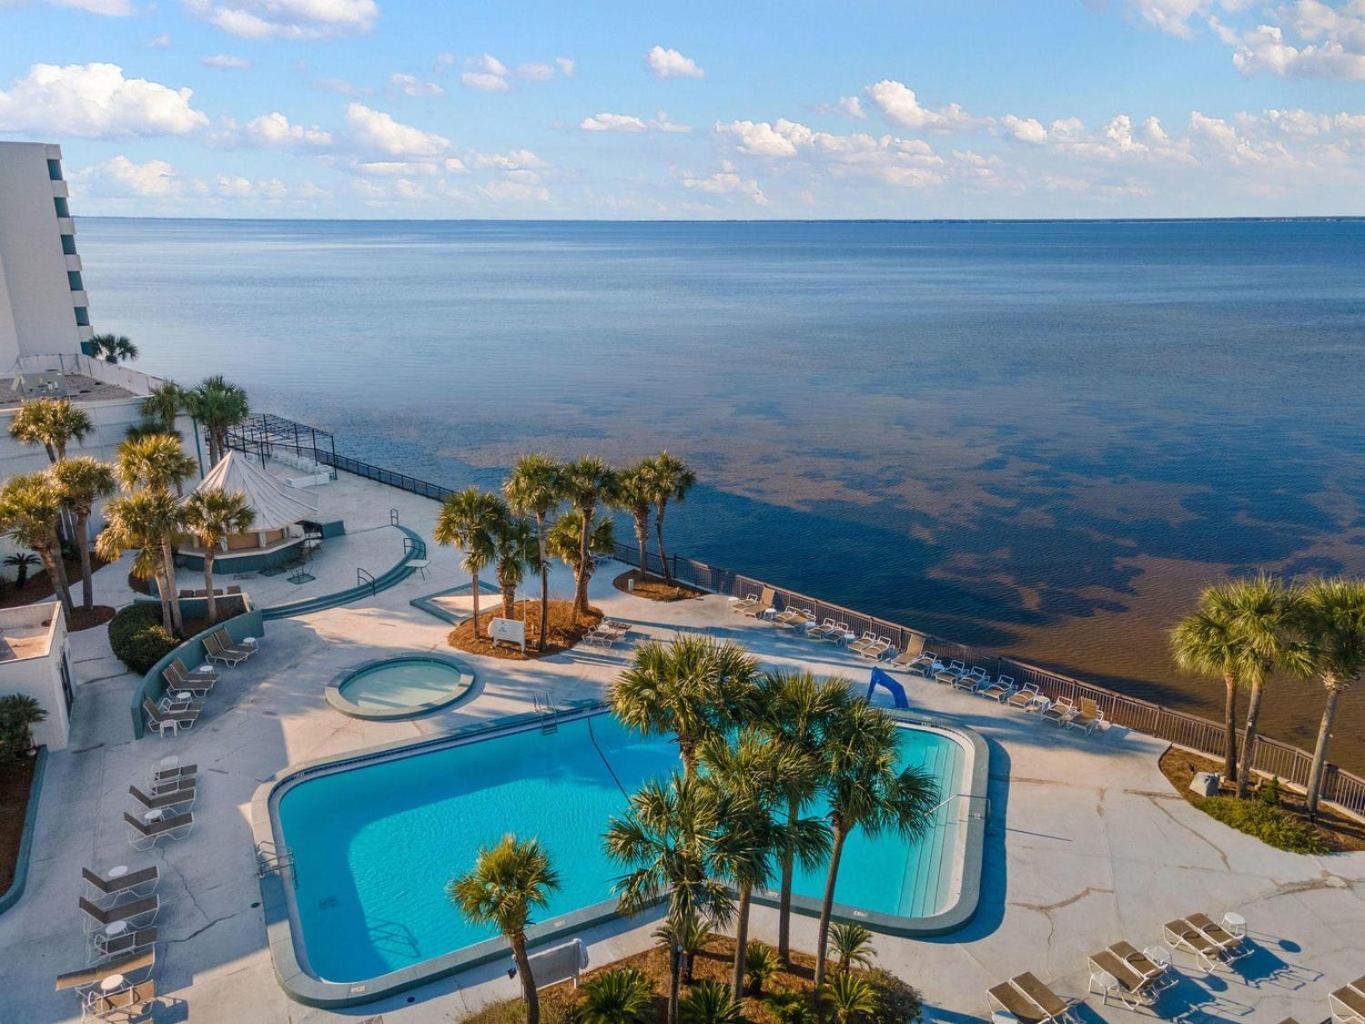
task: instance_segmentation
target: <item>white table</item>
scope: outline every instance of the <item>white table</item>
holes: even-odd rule
[[[406,562],[407,568],[411,569],[420,574],[423,579],[428,578],[428,570],[430,563],[429,559],[419,558],[421,559],[412,559]]]
[[[130,926],[126,919],[112,922],[104,928],[104,935],[108,938],[114,938],[127,932]]]
[[[1229,911],[1224,914],[1221,922],[1228,932],[1235,936],[1241,937],[1246,935],[1246,920],[1241,914]]]
[[[103,979],[100,983],[100,988],[102,992],[108,994],[119,990],[127,986],[126,980],[123,974],[113,974]]]
[[[190,673],[191,675],[212,676],[215,671],[211,665],[203,664],[194,668]]]
[[[163,809],[154,809],[145,812],[143,815],[144,822],[150,824],[161,820],[164,815]]]
[[[850,632],[846,632],[842,634],[839,642],[846,647],[851,642],[857,639],[857,634]]]
[[[241,643],[245,646],[255,648],[258,644],[258,638],[252,636],[242,637]]]
[[[126,865],[117,865],[109,870],[107,873],[107,877],[111,879],[119,878],[128,873],[129,869]]]

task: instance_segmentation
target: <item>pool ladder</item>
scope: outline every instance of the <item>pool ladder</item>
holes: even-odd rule
[[[296,882],[294,854],[287,848],[281,850],[272,842],[264,841],[256,843],[257,877],[262,879],[271,874],[276,874],[283,878],[287,871],[290,882]]]
[[[541,734],[557,733],[558,711],[548,693],[533,694],[533,707],[535,712],[541,719]]]

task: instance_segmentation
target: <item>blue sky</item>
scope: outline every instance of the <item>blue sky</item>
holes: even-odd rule
[[[1365,0],[1059,0],[938,2],[449,4],[361,0],[0,0],[0,137],[60,142],[78,213],[294,217],[967,217],[1365,214]]]

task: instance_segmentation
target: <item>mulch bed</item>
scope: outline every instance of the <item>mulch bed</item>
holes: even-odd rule
[[[504,643],[495,646],[486,633],[490,619],[504,615],[501,601],[494,599],[480,604],[480,635],[475,638],[472,617],[458,624],[447,636],[451,648],[506,660],[529,661],[570,650],[601,622],[603,615],[599,609],[589,607],[587,615],[578,621],[574,621],[571,601],[553,600],[549,602],[549,625],[545,652],[537,651],[536,644],[539,636],[540,616],[540,599],[524,599],[515,603],[513,618],[524,621],[527,645],[525,654],[517,647]]]
[[[613,584],[617,590],[650,600],[662,602],[671,602],[694,599],[705,595],[706,591],[678,582],[667,582],[656,576],[643,574],[639,569],[632,569],[615,578]],[[634,590],[628,588],[628,583],[633,582]]]
[[[35,762],[34,758],[24,757],[16,761],[0,764],[0,892],[6,891],[12,882],[20,846]]]
[[[1316,822],[1310,821],[1300,794],[1285,787],[1281,789],[1279,807],[1304,824],[1314,828],[1335,851],[1344,852],[1365,850],[1365,824],[1336,814],[1329,808],[1320,804]],[[1160,769],[1182,798],[1198,808],[1200,798],[1188,788],[1195,774],[1206,771],[1222,774],[1224,762],[1172,747],[1163,755],[1159,763]],[[1219,795],[1235,797],[1235,784],[1225,782]]]
[[[17,588],[13,579],[7,579],[3,592],[0,596],[0,608],[18,607],[53,598],[54,589],[45,569],[38,567],[27,578],[23,588]],[[65,559],[65,567],[73,601],[79,603],[81,566],[78,558]],[[93,573],[106,564],[99,556],[91,552],[91,568]]]
[[[68,619],[68,628],[70,632],[77,632],[99,626],[109,622],[113,617],[116,611],[113,607],[105,605],[95,605],[88,611],[77,604]]]

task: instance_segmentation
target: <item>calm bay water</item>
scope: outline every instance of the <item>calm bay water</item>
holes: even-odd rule
[[[336,431],[340,450],[447,484],[494,483],[518,453],[534,447],[565,456],[591,451],[622,463],[665,445],[695,464],[704,483],[669,522],[674,549],[968,642],[982,643],[1181,708],[1217,709],[1221,688],[1178,676],[1167,654],[1165,632],[1206,581],[1253,566],[1291,573],[1365,571],[1365,371],[1365,222],[599,224],[94,220],[78,225],[96,329],[130,334],[142,348],[141,368],[187,381],[218,371],[246,386],[255,405]],[[1322,699],[1308,684],[1284,683],[1265,712],[1274,734],[1310,745]],[[1342,764],[1365,769],[1365,695],[1348,696],[1333,750]]]

